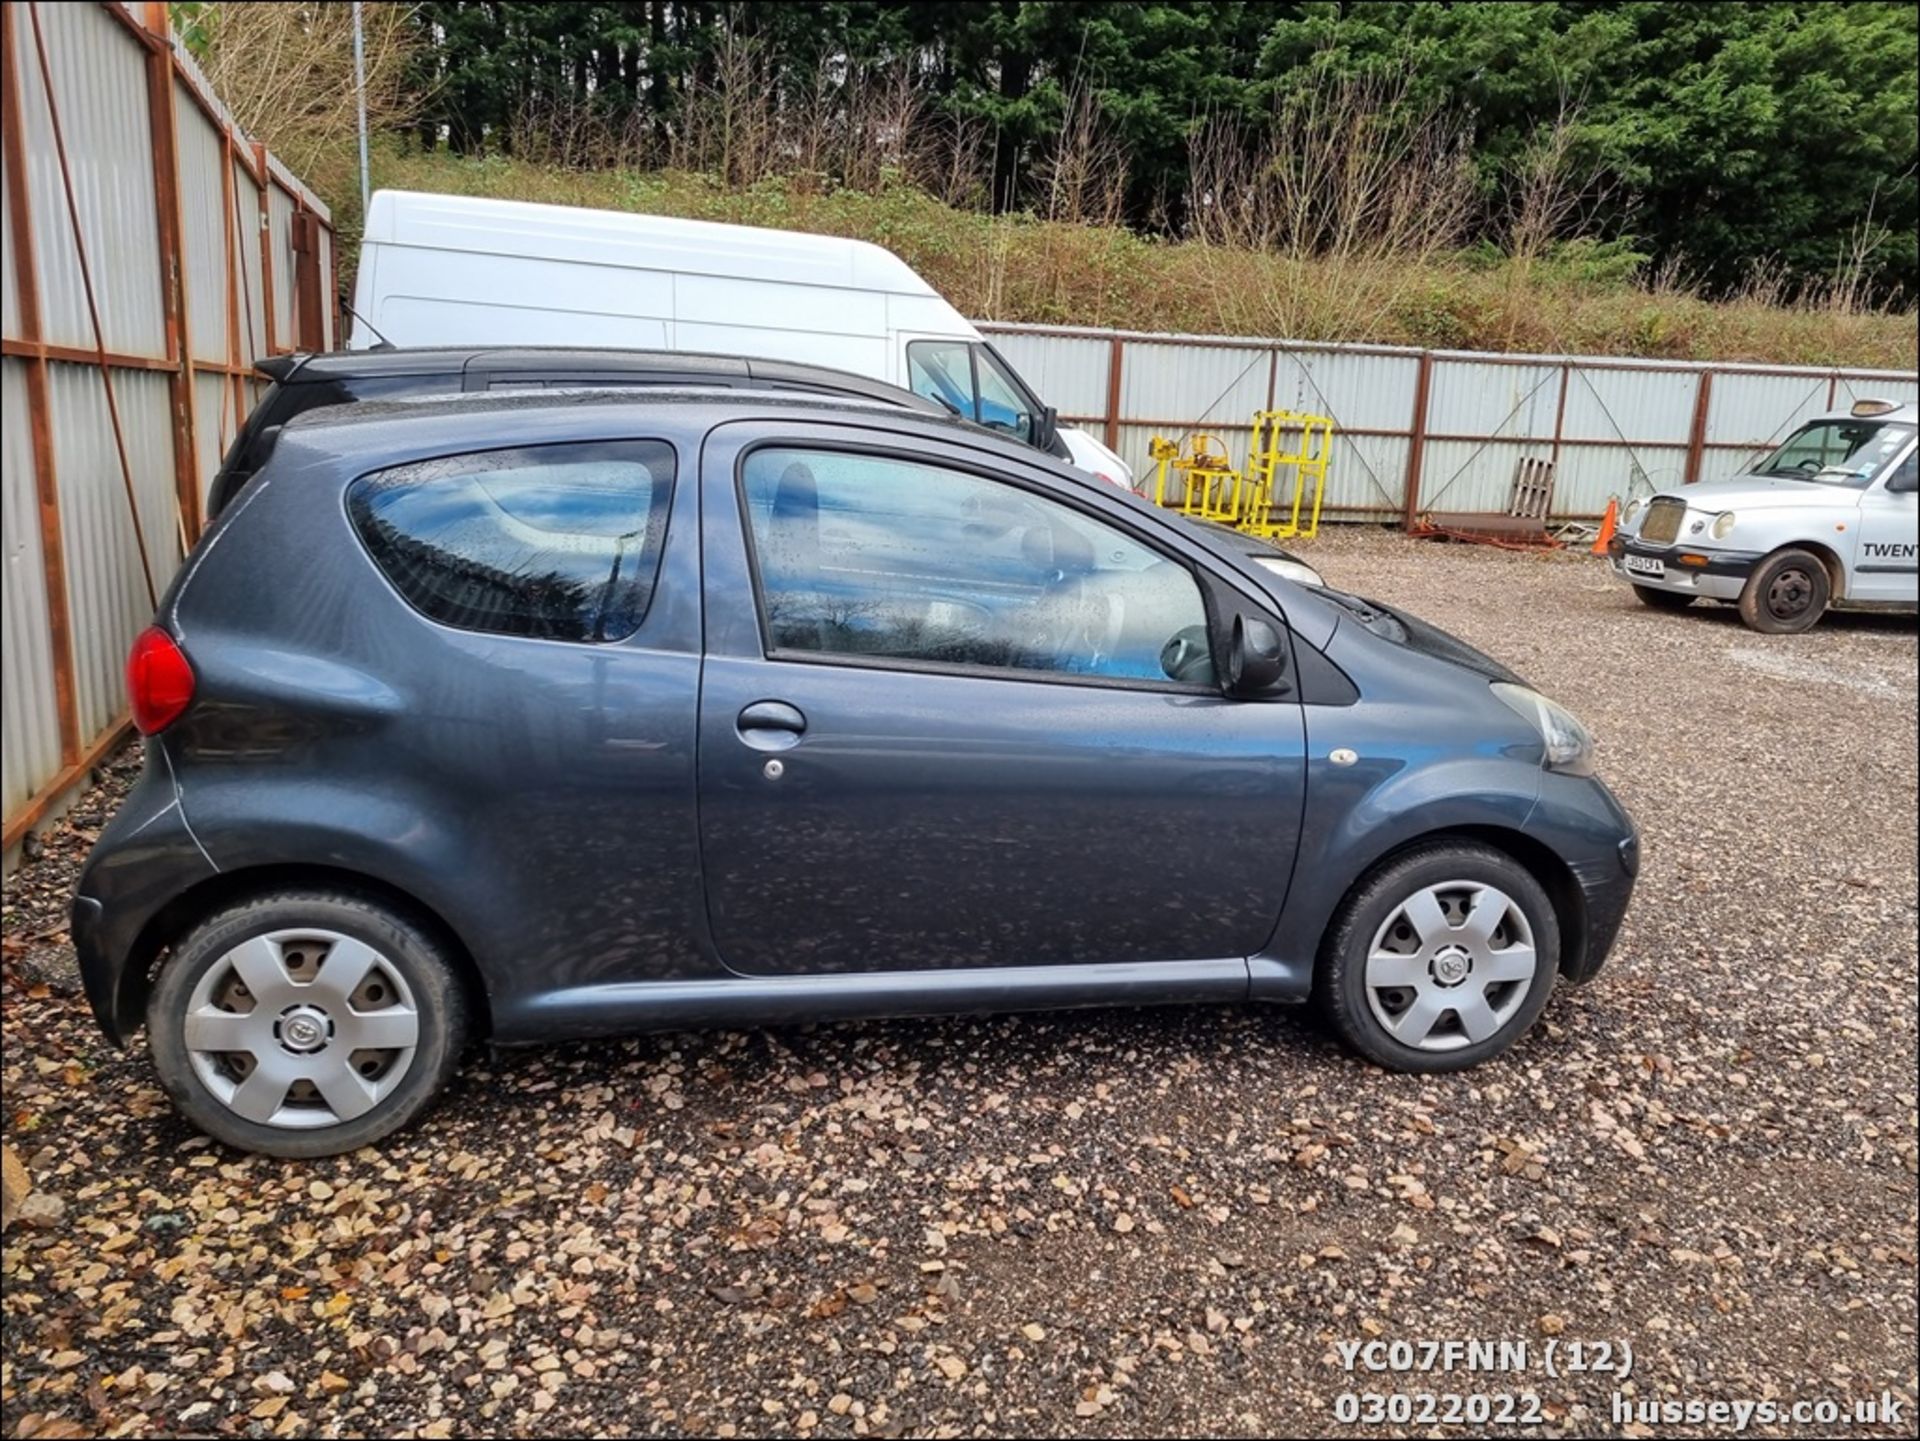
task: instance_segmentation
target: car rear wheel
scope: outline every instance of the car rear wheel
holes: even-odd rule
[[[467,1005],[460,981],[441,945],[409,919],[375,902],[336,892],[284,891],[231,906],[206,919],[179,943],[154,988],[148,1009],[149,1044],[163,1085],[179,1110],[210,1136],[239,1148],[276,1156],[307,1158],[341,1153],[379,1140],[413,1120],[451,1079],[468,1032]]]
[[[1801,549],[1785,549],[1765,558],[1752,572],[1737,603],[1742,619],[1751,629],[1770,634],[1790,634],[1808,631],[1822,616],[1831,598],[1831,580],[1824,563],[1818,557]]]
[[[1633,588],[1638,599],[1647,606],[1661,610],[1682,610],[1692,605],[1695,596],[1685,593],[1658,589],[1646,586],[1636,585]]]
[[[1360,1054],[1395,1071],[1434,1072],[1463,1069],[1502,1053],[1536,1021],[1554,987],[1560,952],[1559,926],[1550,900],[1530,872],[1499,850],[1467,842],[1440,841],[1416,847],[1388,861],[1357,885],[1344,904],[1323,946],[1315,987],[1316,1002],[1336,1033]]]

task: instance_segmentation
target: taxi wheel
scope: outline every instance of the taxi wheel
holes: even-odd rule
[[[1692,594],[1657,589],[1636,584],[1633,588],[1638,599],[1644,604],[1659,610],[1680,610],[1690,607],[1695,598]]]
[[[1739,597],[1738,608],[1743,620],[1751,629],[1770,634],[1794,634],[1808,630],[1822,617],[1831,597],[1831,582],[1825,564],[1816,556],[1804,550],[1787,548],[1766,557],[1753,571]]]

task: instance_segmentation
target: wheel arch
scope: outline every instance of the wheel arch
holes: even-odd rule
[[[1313,985],[1319,986],[1327,944],[1353,896],[1373,877],[1412,850],[1447,841],[1475,843],[1500,852],[1524,868],[1541,885],[1553,907],[1560,934],[1560,947],[1557,969],[1564,975],[1583,975],[1587,940],[1587,911],[1585,897],[1572,870],[1551,847],[1520,830],[1489,824],[1458,824],[1430,830],[1395,843],[1362,868],[1331,913],[1319,939]]]
[[[122,1036],[143,1025],[147,1003],[164,954],[196,925],[224,907],[260,894],[289,889],[322,889],[344,893],[393,910],[426,932],[441,945],[463,983],[478,1036],[492,1034],[490,997],[483,974],[462,937],[431,906],[389,881],[351,869],[321,864],[264,864],[221,872],[193,885],[163,905],[142,928],[121,971],[115,1003],[116,1020]]]
[[[1810,554],[1820,561],[1828,574],[1830,587],[1829,604],[1846,600],[1847,580],[1845,562],[1833,547],[1822,541],[1810,539],[1795,539],[1781,544],[1770,549],[1755,566],[1754,571],[1782,552],[1797,550]]]

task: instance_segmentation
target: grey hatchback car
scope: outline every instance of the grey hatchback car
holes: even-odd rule
[[[145,1025],[158,1075],[182,1113],[221,1141],[268,1154],[316,1157],[376,1141],[420,1114],[477,1036],[511,1045],[697,1025],[1180,1001],[1310,1000],[1364,1057],[1403,1071],[1453,1070],[1499,1054],[1533,1024],[1558,979],[1587,980],[1613,945],[1638,867],[1634,827],[1592,769],[1592,743],[1576,719],[1478,651],[1381,604],[1289,582],[1222,540],[1011,442],[901,408],[791,394],[685,389],[377,403],[315,411],[288,424],[264,470],[206,532],[132,650],[128,679],[147,764],[80,876],[72,924],[91,1006],[117,1044]]]

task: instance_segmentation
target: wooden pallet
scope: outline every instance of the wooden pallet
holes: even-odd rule
[[[1512,548],[1535,549],[1556,549],[1561,544],[1545,530],[1554,491],[1554,462],[1525,456],[1516,464],[1509,504],[1505,512],[1434,512],[1423,515],[1410,534],[1424,538],[1445,538]]]

